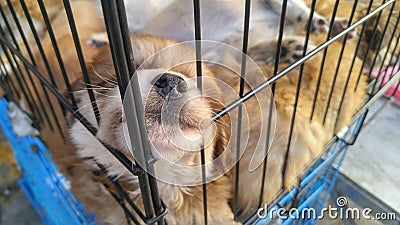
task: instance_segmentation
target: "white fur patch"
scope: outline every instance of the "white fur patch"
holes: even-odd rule
[[[14,102],[10,102],[8,106],[8,116],[10,117],[13,127],[14,131],[19,137],[28,135],[37,136],[40,134],[38,130],[33,127],[32,124],[33,123],[32,119],[17,106]]]

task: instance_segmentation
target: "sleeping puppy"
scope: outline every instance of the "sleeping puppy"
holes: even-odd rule
[[[170,210],[166,219],[172,224],[203,224],[202,191],[198,183],[200,174],[198,170],[176,170],[166,162],[171,161],[176,164],[194,166],[199,164],[198,151],[200,136],[205,136],[207,162],[217,159],[225,152],[232,157],[235,148],[227,143],[230,137],[236,137],[235,129],[231,130],[225,127],[236,127],[236,111],[210,127],[203,127],[201,122],[208,119],[233,99],[237,97],[237,93],[226,93],[224,83],[237,90],[238,81],[237,73],[233,79],[232,71],[217,66],[208,69],[204,64],[204,77],[216,77],[223,82],[219,83],[207,79],[202,96],[190,81],[196,74],[194,63],[186,63],[176,66],[183,60],[194,60],[194,53],[191,48],[182,47],[180,54],[171,54],[153,63],[146,64],[137,75],[141,84],[142,97],[145,96],[146,122],[149,135],[153,146],[153,154],[157,157],[156,172],[166,178],[158,183],[162,198]],[[290,75],[281,80],[281,89],[277,89],[277,108],[278,120],[282,120],[278,128],[274,144],[275,148],[271,147],[267,165],[268,169],[267,187],[264,196],[264,201],[270,200],[280,188],[283,182],[288,189],[295,183],[295,178],[304,166],[317,152],[334,129],[330,124],[327,129],[318,121],[310,125],[304,116],[309,108],[309,101],[305,95],[306,103],[300,107],[306,111],[296,117],[301,121],[296,123],[293,146],[299,146],[289,153],[288,171],[292,171],[283,179],[281,175],[283,166],[288,126],[293,108],[292,104],[295,94],[296,74]],[[74,121],[70,131],[70,135],[78,149],[78,154],[85,161],[87,170],[75,174],[73,183],[80,183],[81,187],[75,187],[74,193],[78,194],[90,211],[95,211],[99,219],[111,224],[123,223],[124,214],[100,182],[90,182],[99,178],[87,172],[98,170],[91,159],[87,161],[87,157],[93,157],[106,166],[111,176],[117,175],[131,193],[131,197],[140,204],[140,195],[136,178],[132,176],[83,128],[78,121]],[[112,63],[106,46],[94,59],[90,67],[93,84],[103,87],[97,91],[96,96],[99,102],[102,118],[97,137],[126,154],[128,158],[133,159],[125,137],[124,121],[119,93],[116,86]],[[223,167],[233,160],[226,156],[220,164],[207,168],[207,175],[210,176],[208,187],[209,224],[234,224],[232,211],[227,202],[232,198],[231,174],[224,176],[212,176],[227,171]],[[133,39],[133,45],[138,66],[157,51],[177,43],[147,36],[140,36]],[[243,122],[250,139],[259,139],[263,131],[259,125],[259,121],[265,121],[267,115],[261,113],[262,109],[253,106],[259,103],[252,99],[245,104],[250,120]],[[160,126],[159,111],[165,100],[170,98],[169,106],[179,103],[184,110],[177,114],[171,113],[165,115],[177,119],[178,123]],[[96,125],[86,92],[82,91],[83,83],[80,79],[74,85],[80,102],[81,112]],[[243,211],[257,203],[253,190],[241,196],[239,206]],[[317,67],[310,64],[307,68],[304,90],[315,85]],[[78,79],[79,72],[75,53],[65,54],[67,59],[74,59],[68,66],[72,71],[72,80]],[[259,147],[249,145],[244,152],[242,165],[247,168],[251,161],[254,149]],[[263,48],[252,48],[250,55],[257,56],[261,65],[269,61],[270,55],[258,51]],[[72,153],[57,150],[64,147],[62,142],[52,145],[52,132],[48,129],[47,139],[56,154]],[[171,91],[176,89],[175,97],[168,97],[168,91],[163,91],[162,79],[173,83]],[[260,179],[250,175],[248,180],[244,174],[240,190],[248,190],[249,184]],[[346,118],[351,116],[358,104],[351,103],[345,111]],[[256,84],[266,78],[262,76],[251,76],[249,83]],[[71,37],[67,37],[64,45],[66,53],[72,48]],[[261,95],[262,105],[268,106],[268,95]],[[271,74],[271,68],[267,66],[262,68],[268,78]],[[317,118],[320,118],[325,99],[322,97],[320,108]],[[178,84],[186,83],[186,92],[184,87],[178,91]],[[178,102],[186,97],[189,101],[187,105]],[[175,139],[169,139],[171,133],[178,134]],[[246,83],[246,91],[250,90],[253,85]],[[85,56],[88,60],[93,53],[88,51]],[[166,107],[174,112],[178,107]],[[187,186],[188,182],[193,182],[197,185]],[[328,115],[338,115],[334,110]],[[60,75],[59,83],[61,87],[63,82]],[[255,173],[260,174],[260,166]],[[259,182],[254,187],[257,191]],[[165,179],[173,177],[173,181]],[[236,143],[234,138],[230,143]],[[360,98],[355,98],[356,103]],[[89,194],[86,190],[92,190]],[[324,78],[333,77],[328,75]]]
[[[232,195],[232,189],[228,179],[224,174],[215,175],[218,171],[217,166],[210,163],[215,159],[219,157],[224,149],[229,135],[224,126],[203,123],[212,117],[215,112],[222,108],[222,93],[213,78],[213,73],[203,64],[203,85],[206,87],[201,94],[196,88],[196,78],[195,51],[188,46],[183,45],[177,46],[175,42],[149,36],[133,36],[132,43],[135,63],[139,68],[136,73],[140,86],[140,92],[145,108],[144,113],[147,131],[150,141],[152,152],[156,159],[154,166],[161,198],[168,208],[169,212],[166,216],[168,224],[204,224],[201,178],[200,159],[199,150],[204,143],[207,181],[208,219],[209,224],[236,224],[228,201]],[[91,81],[95,88],[96,97],[100,112],[101,120],[98,129],[97,138],[103,141],[126,155],[129,159],[133,160],[126,128],[126,124],[122,109],[122,105],[108,44],[102,48],[89,66]],[[87,165],[93,170],[99,170],[94,161],[105,166],[109,176],[118,178],[125,183],[131,198],[142,207],[137,179],[93,137],[79,121],[75,120],[72,125],[69,133],[80,157],[86,160]],[[88,209],[95,211],[101,221],[107,224],[122,224],[126,221],[121,207],[115,207],[115,201],[107,201],[110,196],[104,189],[101,197],[93,198],[98,204],[90,204],[95,207]],[[83,81],[78,81],[75,87],[80,107],[79,111],[94,124],[96,123],[86,91],[78,91],[84,88]],[[169,46],[175,46],[173,51],[165,50],[155,58],[151,56]],[[102,184],[98,183],[96,190],[103,188]]]
[[[351,117],[362,104],[365,91],[365,80],[361,80],[361,86],[356,94],[349,92],[339,113],[341,90],[344,86],[350,66],[345,59],[339,68],[344,74],[332,84],[336,65],[339,55],[331,47],[329,52],[322,79],[328,79],[318,89],[320,93],[316,106],[314,120],[310,122],[313,95],[316,91],[319,67],[321,60],[318,56],[305,66],[305,73],[302,84],[303,91],[300,95],[291,145],[285,174],[282,174],[289,129],[296,89],[296,75],[286,76],[278,83],[281,88],[275,96],[277,111],[277,120],[274,141],[269,153],[271,161],[268,165],[270,172],[266,180],[266,187],[270,186],[269,190],[264,193],[264,201],[270,201],[282,186],[289,190],[297,181],[297,176],[312,159],[318,155],[329,138],[344,127]],[[268,78],[272,73],[270,66],[275,62],[276,36],[279,30],[280,12],[282,5],[282,1],[252,1],[250,13],[249,55],[265,71]],[[242,44],[244,9],[245,1],[220,1],[204,0],[200,2],[201,12],[202,39],[222,42],[240,49]],[[142,30],[141,32],[181,41],[188,41],[194,39],[194,27],[193,6],[192,2],[179,0],[172,3],[154,16]],[[310,11],[303,1],[288,1],[285,22],[284,36],[280,63],[292,63],[300,58],[303,52],[304,36],[298,36],[299,31],[304,30]],[[246,190],[239,196],[243,199],[247,199],[237,205],[246,209],[250,205],[255,205],[258,199],[248,193],[259,193],[259,190],[248,191],[249,182],[261,182],[260,178],[256,178],[254,174],[260,175],[261,168],[252,173],[245,169],[252,161],[254,149],[258,152],[266,146],[247,146],[253,150],[245,150],[240,170],[245,181],[240,183],[242,191]],[[224,48],[212,47],[208,48],[203,44],[202,48],[203,58],[207,61],[221,61],[225,64],[230,64],[229,52],[225,52]],[[327,20],[316,12],[312,20],[311,29],[314,34],[327,32]],[[347,27],[347,20],[340,17],[334,22],[335,27],[334,34],[341,31]],[[255,129],[256,122],[250,121],[251,130],[249,143],[263,131],[261,128]],[[328,100],[329,90],[334,86],[333,98],[327,113],[329,119],[322,120]],[[354,47],[351,43],[352,48],[348,46],[344,57],[351,63]],[[356,69],[351,72],[350,86],[354,86],[357,80]],[[261,79],[250,73],[247,77],[254,79],[254,83],[259,84]],[[233,79],[223,75],[220,79],[226,82]],[[320,37],[314,40],[320,44],[324,38]],[[307,50],[311,49],[315,46],[311,41]],[[356,104],[349,103],[353,97]],[[256,190],[261,185],[252,185]],[[232,88],[238,91],[238,85]],[[355,36],[353,31],[349,37]],[[360,68],[357,60],[356,68]],[[127,5],[134,3],[126,1]],[[226,74],[222,72],[214,75]],[[265,119],[258,117],[250,117],[260,119]]]
[[[199,185],[200,175],[198,170],[175,170],[175,165],[199,165],[198,151],[192,154],[192,150],[199,150],[198,134],[189,129],[202,130],[201,136],[206,143],[210,143],[206,149],[206,162],[213,162],[212,167],[207,167],[208,190],[209,222],[213,224],[233,223],[231,209],[228,203],[233,201],[232,189],[234,170],[229,171],[235,163],[237,136],[237,108],[218,120],[210,130],[199,125],[203,121],[207,121],[224,106],[238,98],[239,77],[235,63],[223,67],[219,63],[203,65],[205,78],[203,98],[207,103],[194,99],[183,104],[164,96],[168,92],[158,88],[168,86],[170,79],[174,84],[167,95],[186,96],[180,91],[179,84],[186,83],[185,93],[197,92],[189,78],[195,77],[195,66],[190,63],[180,64],[179,61],[194,61],[194,53],[191,48],[174,42],[147,36],[136,36],[132,41],[136,62],[139,69],[138,76],[145,112],[146,127],[152,146],[152,153],[158,160],[155,164],[155,175],[159,180],[159,188],[161,197],[171,211],[167,216],[168,223],[177,224],[202,224],[201,198],[192,199],[201,194],[201,187],[187,185],[191,182]],[[355,42],[348,42],[335,81],[335,69],[340,52],[334,50],[341,47],[340,43],[334,43],[328,52],[320,86],[316,87],[322,58],[318,55],[305,65],[291,140],[291,146],[287,152],[289,130],[294,107],[299,70],[294,70],[277,81],[274,98],[276,110],[273,116],[276,122],[272,144],[266,146],[266,126],[270,94],[267,88],[243,104],[244,111],[242,120],[238,200],[235,210],[241,214],[257,211],[259,197],[265,202],[270,202],[282,188],[289,189],[298,182],[298,177],[308,164],[323,151],[323,147],[334,134],[342,130],[362,105],[366,89],[365,77],[361,77],[356,93],[352,91],[355,86],[361,64],[357,59],[346,88],[347,77]],[[92,79],[99,88],[96,96],[100,104],[100,113],[104,119],[100,124],[97,137],[114,147],[133,159],[127,146],[125,124],[121,111],[122,105],[115,81],[112,63],[107,51],[103,50],[93,61],[92,70]],[[137,181],[129,172],[100,145],[93,141],[87,141],[92,138],[77,120],[69,131],[81,158],[93,158],[108,168],[109,175],[118,177],[127,183],[133,199],[140,203]],[[264,62],[268,55],[260,48],[250,48],[249,55],[257,59],[256,64],[248,66],[245,93],[252,90],[254,86],[272,76],[273,68]],[[123,217],[123,211],[114,207],[110,215],[111,206],[102,199],[101,208],[95,208],[106,222],[114,223]],[[254,158],[264,160],[264,150],[269,148],[264,192],[260,197],[262,170],[260,164],[254,165]],[[86,91],[79,96],[82,113],[95,122]],[[319,92],[315,107],[314,117],[309,121],[315,92],[318,88]],[[177,121],[164,124],[160,112],[173,108],[178,108],[165,115],[168,121]],[[161,50],[170,45],[178,46],[179,52]],[[339,110],[342,95],[345,91],[345,100]],[[222,210],[216,214],[212,213],[214,206]],[[209,77],[215,78],[220,82],[208,81]],[[327,106],[326,121],[322,120]],[[193,196],[184,193],[193,193],[193,188],[197,190]],[[157,57],[150,56],[160,50]],[[314,40],[318,43],[323,42],[321,38]],[[233,59],[228,55],[224,62]],[[227,174],[221,177],[212,174]],[[87,164],[94,166],[90,159]],[[241,221],[247,220],[245,214]],[[261,65],[261,74],[257,65]],[[174,165],[167,164],[172,161]]]
[[[97,142],[76,120],[72,126],[71,136],[76,145],[71,145],[69,137],[65,140],[45,123],[41,131],[41,138],[47,146],[60,171],[66,175],[71,184],[72,193],[83,203],[88,211],[95,212],[97,220],[110,224],[120,224],[126,221],[122,210],[104,187],[103,183],[107,182],[105,177],[100,178],[92,174],[92,171],[98,172],[99,168],[95,165],[93,160],[89,160],[84,156],[93,153],[110,171],[110,175],[117,175],[128,191],[132,191],[132,198],[137,200],[140,205],[140,192],[137,186],[137,178],[128,173],[113,156],[109,156],[103,146],[96,148],[97,152],[79,151],[74,150],[76,146],[81,147],[83,143],[95,146]],[[164,190],[163,198],[169,209],[168,218],[171,224],[203,224],[202,189],[200,185],[189,187],[164,183],[160,183],[160,190]],[[66,16],[64,11],[60,11],[52,20],[52,24],[61,56],[69,79],[74,85],[76,91],[75,95],[80,101],[81,110],[86,110],[89,106],[82,105],[86,99],[82,90],[87,88],[81,78],[81,70]],[[178,125],[171,127],[171,131],[180,130],[180,125],[185,128],[183,134],[190,142],[180,143],[184,145],[192,142],[194,138],[198,139],[200,130],[199,123],[205,116],[210,117],[214,111],[221,107],[214,101],[202,99],[197,90],[193,90],[193,80],[184,92],[193,94],[195,99],[186,106],[184,121]],[[211,223],[218,224],[236,224],[233,220],[233,215],[228,204],[228,199],[231,195],[231,189],[226,177],[221,176],[208,185],[209,201],[209,218]],[[100,90],[96,95],[103,117],[102,123],[98,135],[108,143],[110,142],[110,126],[116,126],[115,130],[121,131],[118,122],[121,117],[121,102],[116,98],[107,98],[103,101],[104,96]],[[90,1],[73,1],[72,5],[80,38],[84,41],[92,34],[104,29],[90,9],[94,9]],[[109,76],[113,69],[112,62],[108,51],[102,50],[94,60],[93,64],[89,64],[92,58],[99,50],[82,42],[83,53],[88,65],[92,65],[91,77],[94,85],[103,85],[104,81],[99,76]],[[41,41],[52,72],[55,76],[55,85],[60,93],[67,93],[67,88],[49,36],[45,36]],[[176,43],[149,37],[138,37],[135,43],[138,59],[142,61],[160,49]],[[167,71],[164,69],[171,67],[167,60],[163,61],[167,63],[158,65],[163,71],[148,74],[148,80],[165,72],[167,80],[171,77],[180,81],[191,78],[196,74],[194,63],[178,66]],[[219,154],[215,149],[223,149],[218,145],[224,145],[225,131],[211,127],[208,132],[209,139],[206,148],[206,158],[208,162]],[[187,157],[179,158],[179,162],[185,164],[198,163],[199,157],[197,152],[179,150],[177,153],[164,155],[161,151],[161,155],[169,159],[181,156],[181,152],[189,152]],[[61,123],[63,131],[67,130],[68,122],[63,120],[63,112],[58,106],[57,98],[50,94],[51,101],[55,109],[57,118]],[[49,74],[39,52],[34,52],[38,70],[43,74],[46,79],[50,80]],[[118,133],[117,148],[122,151],[128,149],[122,134]],[[187,53],[174,61],[194,58],[193,50],[187,47],[181,50]],[[103,107],[112,102],[120,115],[107,116],[109,107]],[[201,177],[200,169],[184,176],[189,182],[195,181],[194,176]],[[162,133],[162,127],[157,128],[155,123],[151,127],[158,139]],[[163,97],[156,92],[152,94],[154,100],[162,104]],[[38,99],[44,96],[43,90],[39,89],[39,94],[32,99],[38,106]],[[40,87],[40,81],[34,77],[34,84],[29,84],[28,89],[32,90],[34,85]],[[44,101],[45,106],[42,113],[48,113],[50,102]],[[221,94],[210,89],[207,93],[212,96]],[[212,176],[214,168],[208,167],[206,172]],[[118,90],[117,86],[112,86],[114,92],[108,93],[113,96]],[[91,109],[89,113],[83,112],[89,119],[93,115]],[[149,112],[149,117],[157,117],[155,112]],[[213,137],[214,131],[219,134],[217,139]],[[107,162],[101,161],[103,156],[107,156]],[[78,139],[86,136],[90,136],[87,140]],[[165,170],[163,164],[158,163],[159,167]],[[54,125],[56,121],[50,116],[51,121]],[[182,171],[171,171],[172,175]],[[155,143],[164,147],[165,143]],[[212,77],[205,67],[204,71]],[[212,81],[206,85],[212,87]],[[80,138],[79,133],[84,133]],[[153,108],[158,106],[154,103]],[[77,157],[76,151],[81,158]]]

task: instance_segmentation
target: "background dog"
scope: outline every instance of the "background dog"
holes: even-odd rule
[[[5,36],[10,40],[12,40],[11,33],[17,41],[21,41],[21,35],[18,28],[17,24],[14,19],[14,17],[18,18],[21,28],[26,36],[28,40],[34,41],[29,25],[22,6],[20,2],[16,0],[10,0],[6,1],[2,1],[0,4],[3,10],[3,16],[7,18],[0,20],[0,25],[3,31]],[[29,0],[24,1],[27,9],[31,16],[32,21],[37,31],[39,36],[43,35],[45,26],[41,11],[39,5],[37,1]],[[62,8],[62,4],[60,0],[44,0],[43,3],[50,19],[54,17]]]
[[[363,34],[357,54],[362,61],[365,57],[365,68],[379,67],[383,60],[386,67],[396,62],[390,62],[391,56],[384,58],[387,50],[391,54],[394,52],[397,40],[400,34],[398,29],[395,27],[400,10],[400,5],[396,1],[394,4],[389,6],[373,16],[365,22],[365,30]],[[317,1],[316,8],[323,16],[328,17],[332,16],[335,1]],[[354,16],[353,23],[361,19],[367,15],[367,10],[370,4],[370,1],[358,1]],[[338,10],[336,16],[347,18],[349,18],[354,5],[352,1],[340,1],[338,8],[341,10]],[[382,1],[374,0],[372,2],[370,12],[382,5]],[[358,33],[360,33],[364,24],[358,27]],[[308,0],[306,5],[311,5],[312,0]],[[391,41],[391,35],[387,34],[394,34],[394,37]],[[390,17],[389,16],[393,5],[393,11]],[[388,21],[388,25],[385,32],[385,26]],[[377,54],[377,59],[374,58]],[[346,26],[348,25],[344,24],[342,25]],[[369,49],[368,54],[367,49]]]

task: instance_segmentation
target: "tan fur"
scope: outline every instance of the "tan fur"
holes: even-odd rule
[[[282,187],[289,191],[298,181],[298,177],[310,162],[322,152],[324,146],[332,136],[343,129],[348,123],[352,117],[363,104],[365,96],[367,85],[365,76],[361,76],[356,93],[354,90],[360,69],[361,62],[357,59],[351,73],[348,86],[344,89],[355,47],[354,41],[348,41],[343,56],[333,90],[330,106],[327,113],[325,124],[322,123],[336,68],[341,46],[340,42],[333,43],[329,48],[324,66],[313,118],[310,123],[311,111],[321,63],[321,55],[318,55],[305,64],[302,79],[293,131],[285,174],[283,170],[285,154],[295,98],[299,72],[298,68],[293,70],[277,81],[274,98],[277,112],[277,125],[273,142],[268,154],[266,176],[263,198],[263,202],[271,202]],[[247,168],[252,152],[246,152],[241,161],[239,192],[239,205],[243,211],[249,210],[254,212],[259,207],[257,202],[261,188],[262,165],[255,172],[249,173]],[[270,78],[273,73],[273,67],[260,65],[266,76]],[[346,92],[340,112],[338,110],[342,92]],[[322,42],[323,37],[314,37],[315,42]],[[249,99],[247,107],[251,107],[256,103]],[[252,126],[257,127],[259,123],[255,121]],[[256,135],[259,129],[250,135]],[[238,81],[234,88],[238,89]],[[281,65],[280,70],[287,66]],[[234,79],[234,77],[224,79]]]
[[[42,15],[38,2],[34,0],[27,0],[25,1],[24,1],[29,11],[33,18],[37,19],[42,17]],[[60,0],[44,0],[43,2],[46,7],[46,10],[49,10],[53,13],[49,13],[50,17],[54,16],[55,10],[56,12],[55,7],[59,9],[60,9],[62,5],[62,1]],[[10,1],[13,6],[15,11],[18,16],[25,16],[21,5],[19,0],[10,0]],[[0,3],[0,6],[5,7],[7,7],[7,3],[6,0],[5,0]]]

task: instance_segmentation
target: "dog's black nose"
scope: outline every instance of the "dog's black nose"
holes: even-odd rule
[[[181,97],[183,92],[187,92],[187,85],[183,78],[180,77],[176,75],[168,73],[164,73],[153,80],[153,84],[158,94],[164,98],[168,96],[175,99]]]

